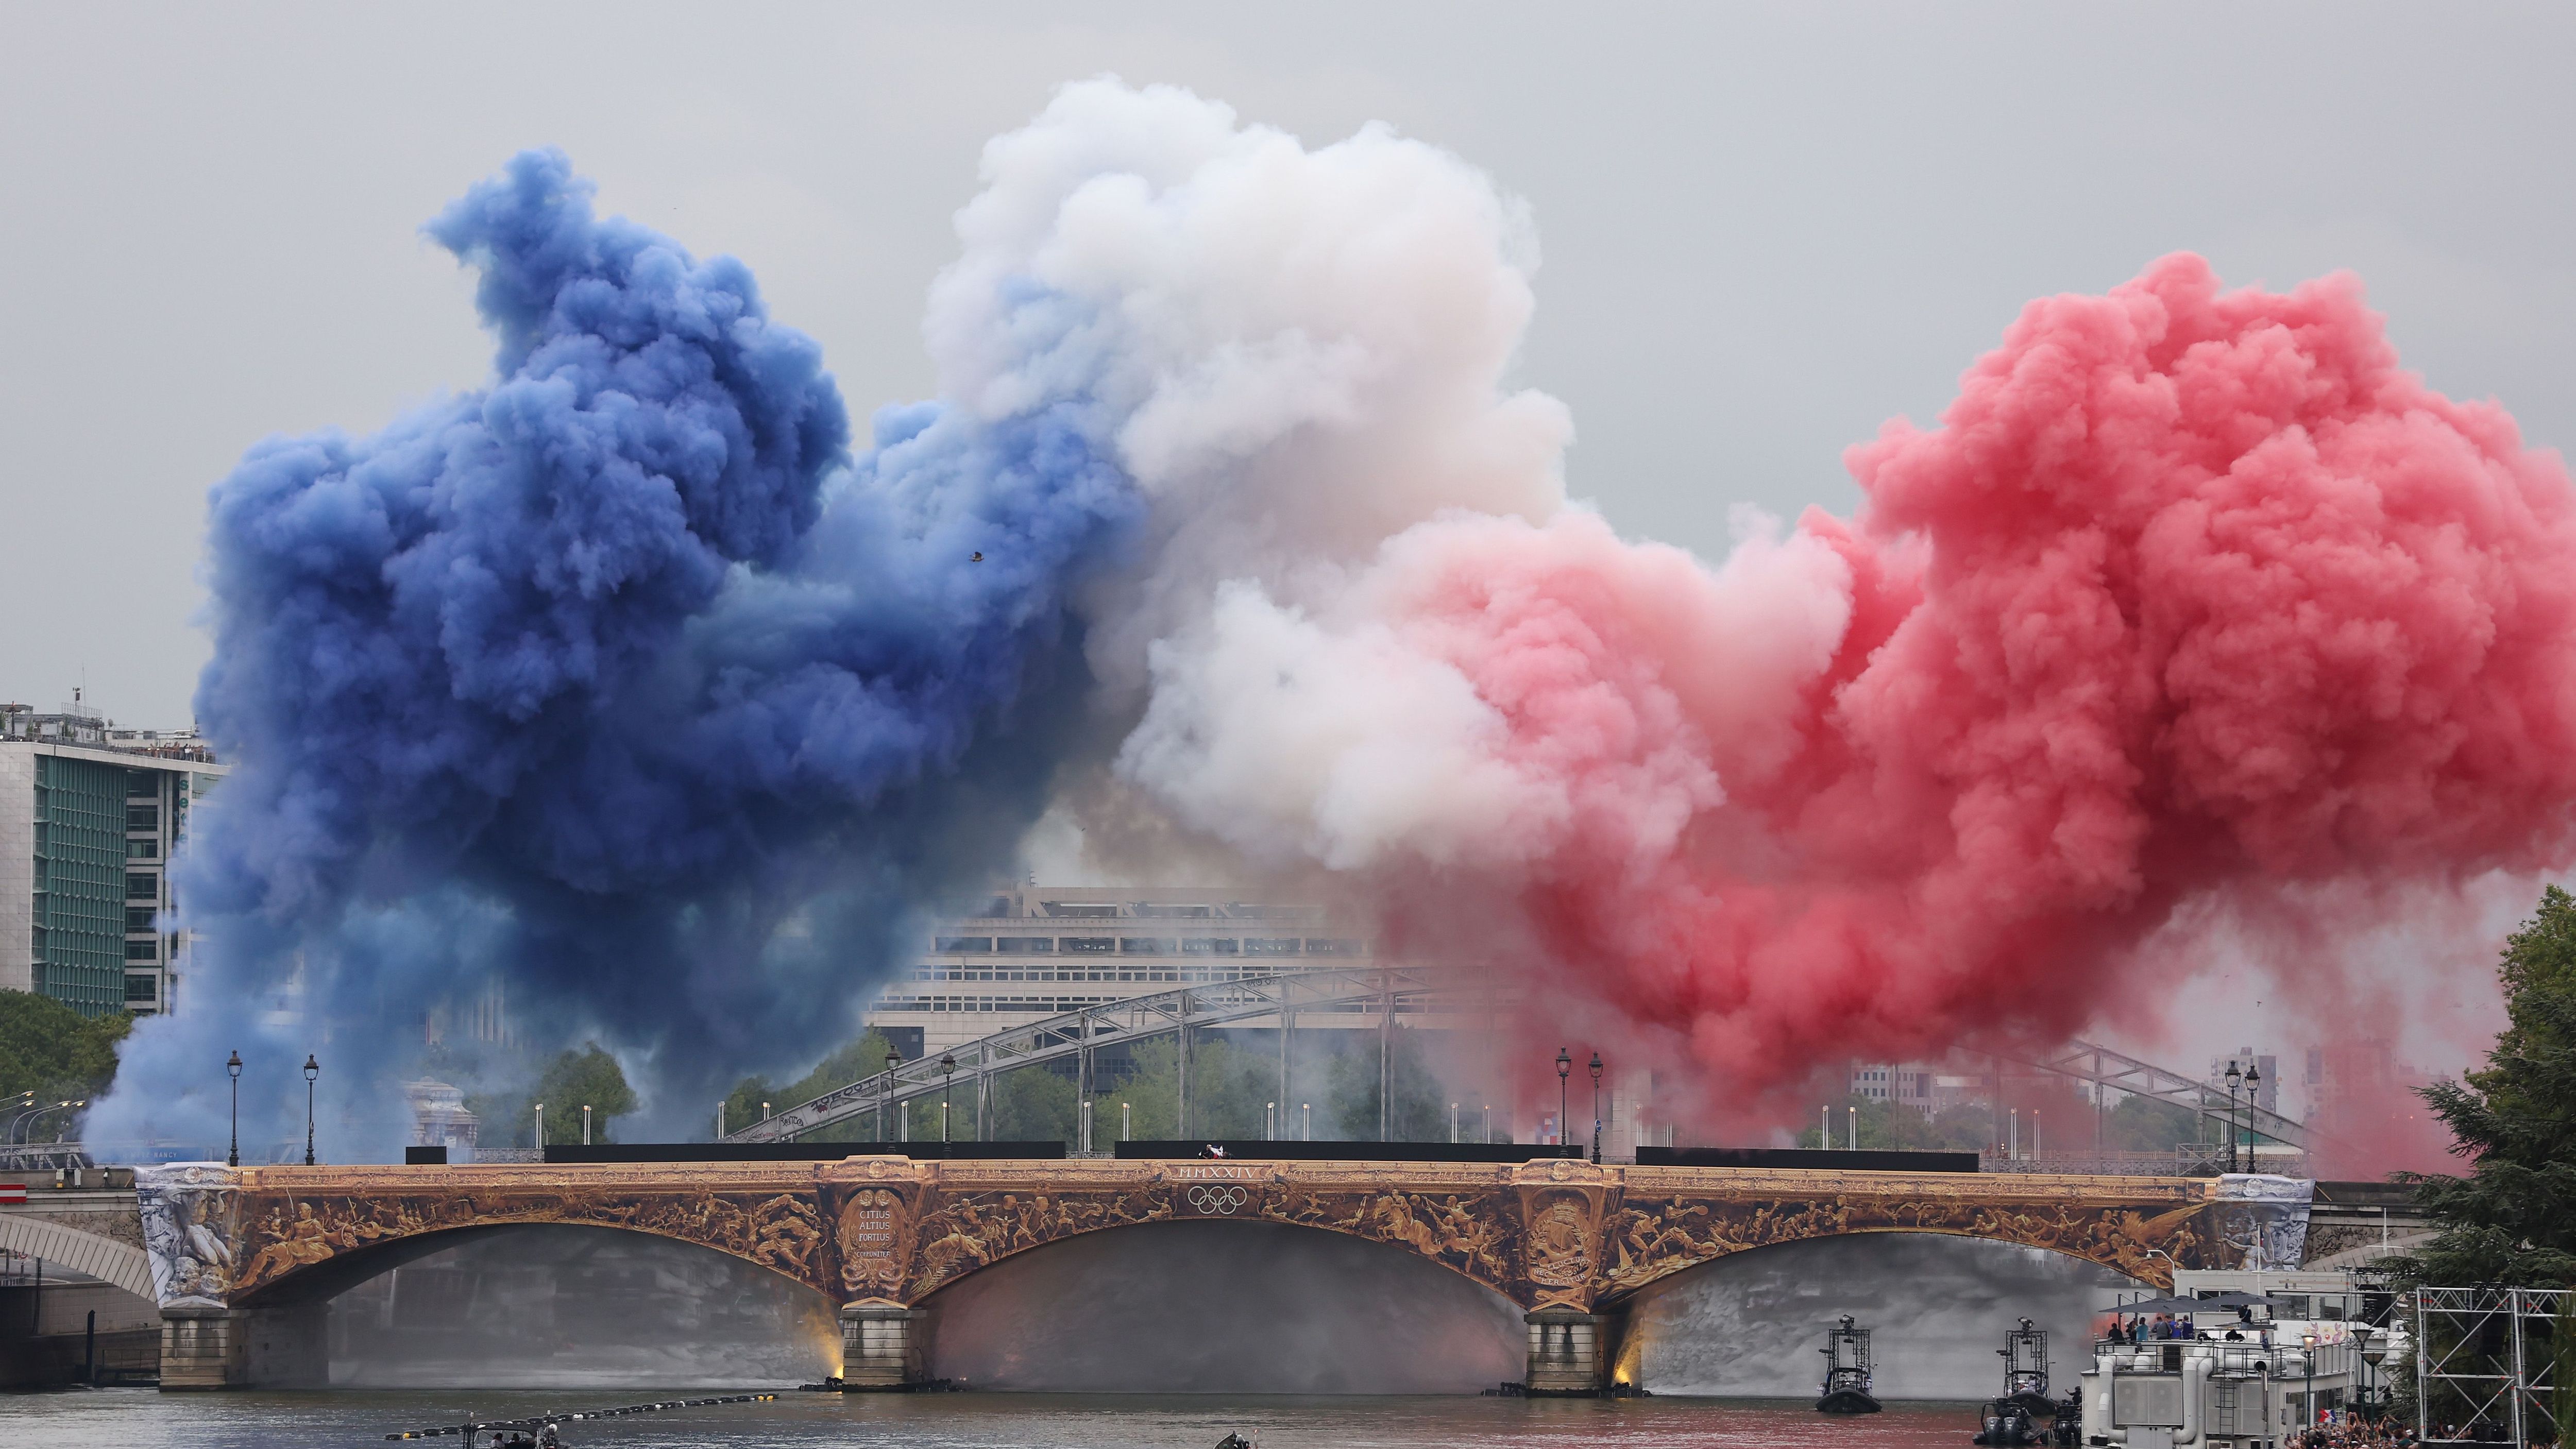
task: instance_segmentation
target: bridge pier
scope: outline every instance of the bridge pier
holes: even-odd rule
[[[327,1307],[322,1303],[251,1310],[180,1305],[162,1309],[160,1387],[165,1391],[196,1391],[256,1387],[320,1387],[328,1384]]]
[[[852,1389],[899,1390],[917,1385],[924,1380],[924,1342],[929,1312],[882,1300],[847,1303],[840,1312],[844,1344],[842,1383]]]
[[[1609,1316],[1568,1309],[1550,1309],[1527,1313],[1523,1319],[1529,1329],[1525,1389],[1532,1396],[1597,1396],[1606,1389],[1609,1376],[1612,1320]]]

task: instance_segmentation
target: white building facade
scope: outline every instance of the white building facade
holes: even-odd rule
[[[985,1035],[1056,1014],[1196,984],[1213,984],[1322,966],[1345,967],[1375,964],[1374,944],[1365,933],[1320,904],[1250,898],[1244,892],[1212,888],[1117,888],[1028,886],[995,890],[938,918],[924,934],[922,955],[884,987],[864,1018],[907,1056],[932,1054]]]

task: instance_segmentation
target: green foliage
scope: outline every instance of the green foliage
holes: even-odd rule
[[[594,1142],[614,1141],[611,1125],[615,1118],[633,1112],[639,1103],[615,1058],[592,1042],[579,1051],[565,1050],[547,1064],[533,1089],[525,1095],[475,1100],[488,1104],[474,1109],[508,1116],[507,1144],[526,1143],[532,1136],[535,1105],[545,1106],[545,1144],[578,1144],[582,1139],[581,1106],[591,1106]],[[486,1117],[485,1140],[491,1145],[504,1145],[492,1138],[490,1117]]]
[[[2394,1265],[2407,1282],[2446,1284],[2502,1283],[2546,1287],[2576,1286],[2576,901],[2555,885],[2546,888],[2535,916],[2507,941],[2499,973],[2505,989],[2508,1023],[2489,1055],[2487,1069],[2419,1090],[2456,1137],[2454,1152],[2473,1164],[2466,1175],[2397,1174],[2399,1180],[2413,1182],[2437,1232],[2415,1255]]]
[[[1388,1075],[1392,1080],[1394,1103],[1389,1141],[1445,1142],[1448,1135],[1446,1099],[1425,1060],[1425,1033],[1399,1029],[1388,1044]],[[1380,1033],[1345,1033],[1355,1039],[1329,1060],[1326,1077],[1331,1113],[1344,1140],[1378,1140],[1381,1133]],[[1589,1142],[1589,1091],[1584,1096],[1569,1096],[1569,1110],[1579,1118],[1579,1132]],[[1602,1097],[1602,1112],[1609,1111],[1606,1087]]]
[[[2109,1151],[2158,1152],[2201,1141],[2205,1131],[2201,1115],[2179,1104],[2142,1096],[2127,1096],[2105,1114],[2103,1146]]]
[[[1275,1096],[1276,1056],[1211,1036],[1193,1041],[1187,1135],[1198,1138],[1259,1138],[1265,1106]],[[1094,1096],[1094,1145],[1104,1147],[1117,1140],[1120,1104],[1132,1106],[1132,1138],[1169,1140],[1180,1136],[1178,1121],[1179,1055],[1176,1043],[1167,1038],[1137,1044],[1130,1052],[1128,1073],[1114,1088]]]
[[[107,1088],[117,1068],[116,1047],[130,1031],[133,1017],[123,1012],[88,1019],[62,1003],[38,994],[0,989],[0,1101],[32,1092],[37,1103],[83,1099]],[[46,1117],[43,1127],[50,1134],[58,1120],[67,1126],[72,1114]]]
[[[1024,1068],[999,1074],[993,1081],[993,1111],[987,1139],[1002,1141],[1062,1141],[1070,1145],[1078,1141],[1077,1088],[1070,1071],[1060,1070],[1051,1064]]]
[[[775,1112],[806,1103],[831,1091],[885,1071],[891,1045],[872,1028],[855,1041],[833,1053],[803,1077],[783,1086],[774,1086],[764,1077],[746,1077],[724,1101],[724,1121],[729,1132],[760,1120],[764,1102]],[[860,1141],[873,1135],[872,1121],[864,1116],[838,1123],[809,1135],[808,1141]]]
[[[1839,1150],[1851,1146],[1853,1117],[1857,1115],[1859,1148],[1934,1151],[1980,1151],[1993,1141],[1990,1113],[1981,1105],[1961,1104],[1945,1109],[1930,1119],[1900,1103],[1853,1094],[1833,1106],[1833,1138],[1821,1146]],[[1799,1146],[1813,1148],[1820,1145],[1820,1125],[1807,1127],[1799,1137]]]

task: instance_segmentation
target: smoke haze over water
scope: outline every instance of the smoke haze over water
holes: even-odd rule
[[[2168,256],[2107,296],[2035,301],[1931,431],[1896,423],[1847,458],[1869,501],[1857,518],[1747,519],[1724,561],[1619,537],[1566,492],[1567,409],[1509,379],[1535,304],[1536,230],[1526,210],[1463,160],[1375,127],[1315,149],[1181,90],[1073,84],[1025,128],[994,140],[923,323],[939,400],[880,411],[860,453],[814,344],[768,318],[747,269],[592,211],[560,154],[525,154],[429,228],[480,274],[496,379],[366,437],[269,440],[213,491],[208,565],[216,643],[198,714],[236,774],[204,807],[178,875],[200,947],[186,1011],[142,1024],[96,1135],[216,1135],[225,1050],[261,1065],[246,1110],[282,1130],[314,1017],[341,1043],[329,1081],[366,1152],[396,1141],[389,1084],[424,1013],[497,977],[533,1040],[601,1039],[641,1081],[654,1133],[686,1132],[740,1073],[801,1065],[844,1036],[932,898],[1001,869],[1049,807],[1237,873],[1319,873],[1374,903],[1397,952],[1435,942],[1543,983],[1550,1016],[1700,1082],[1711,1105],[1761,1116],[1828,1059],[1930,1055],[1964,1041],[2061,1038],[2125,1002],[2123,963],[2184,909],[2224,914],[2293,990],[2334,991],[2381,903],[2565,864],[2576,760],[2576,498],[2556,456],[2526,450],[2502,409],[2441,398],[2404,370],[2352,278],[2229,293],[2196,257]],[[2323,936],[2269,929],[2294,892],[2359,903]]]
[[[1525,1333],[1519,1307],[1444,1267],[1368,1241],[1282,1224],[1182,1221],[1085,1235],[1030,1252],[970,1276],[936,1296],[931,1375],[992,1389],[1204,1393],[1476,1393],[1525,1374]]]
[[[2041,1249],[1931,1234],[1865,1234],[1767,1247],[1727,1258],[1645,1289],[1630,1312],[1620,1365],[1623,1373],[1657,1393],[1735,1397],[1800,1397],[1818,1392],[1825,1332],[1845,1313],[1873,1332],[1876,1394],[1889,1399],[1974,1400],[2002,1394],[2002,1335],[2025,1316],[2050,1333],[2052,1393],[2062,1394],[2088,1364],[2093,1314],[2136,1283],[2110,1270]]]

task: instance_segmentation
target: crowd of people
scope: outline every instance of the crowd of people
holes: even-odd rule
[[[2387,1420],[2371,1420],[2338,1415],[2326,1422],[2300,1431],[2287,1441],[2286,1449],[2410,1449],[2420,1441],[2411,1425],[2400,1425]]]

